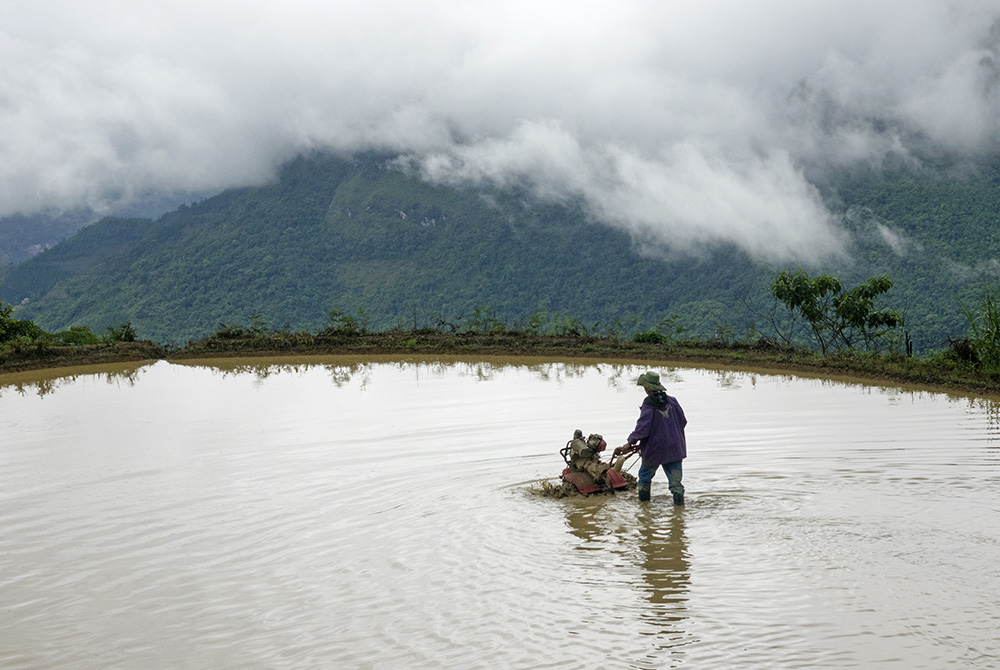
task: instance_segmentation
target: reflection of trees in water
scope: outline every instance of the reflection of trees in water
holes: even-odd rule
[[[56,379],[46,379],[23,382],[13,382],[0,386],[0,397],[3,396],[4,391],[14,390],[18,394],[23,396],[32,393],[36,394],[40,397],[44,397],[52,393],[63,384],[74,381],[79,375],[74,375]]]
[[[966,403],[967,408],[984,417],[986,425],[986,432],[988,437],[991,441],[1000,440],[1000,403],[996,399],[971,397],[963,399]],[[1000,449],[999,445],[990,445],[990,449]]]
[[[262,359],[260,360],[243,360],[223,363],[195,364],[196,366],[209,368],[214,373],[224,378],[251,375],[259,385],[271,377],[283,374],[293,374],[300,375],[317,368],[325,370],[337,387],[345,386],[360,375],[362,387],[366,387],[376,363],[370,362],[356,361],[344,363],[296,362],[276,362]]]
[[[205,367],[223,378],[251,375],[262,381],[277,373],[288,372],[297,372],[309,366],[301,365],[278,365],[270,363],[256,362],[233,362],[224,364],[195,364],[196,367]]]
[[[496,377],[497,373],[503,370],[505,366],[498,366],[485,362],[478,362],[474,363],[466,363],[458,364],[457,371],[459,377],[471,377],[482,382],[491,381]],[[447,369],[437,366],[435,371],[443,376],[447,373]]]
[[[7,391],[12,390],[20,395],[36,394],[43,398],[53,393],[64,385],[72,384],[78,380],[89,377],[99,379],[103,378],[107,384],[124,384],[128,386],[134,386],[149,364],[101,370],[96,372],[65,374],[60,374],[56,371],[45,371],[38,373],[47,376],[36,378],[25,378],[29,373],[17,375],[18,379],[5,383],[0,383],[0,398]]]
[[[543,382],[559,382],[578,379],[595,372],[606,379],[609,387],[619,389],[632,388],[639,373],[649,368],[641,364],[621,363],[554,361],[533,362],[529,360],[476,358],[472,359],[446,357],[441,359],[407,358],[376,360],[353,360],[348,362],[298,361],[253,360],[215,361],[208,363],[190,363],[208,368],[224,377],[252,374],[259,382],[278,374],[299,374],[318,366],[326,370],[336,386],[341,387],[352,383],[360,375],[362,388],[368,387],[375,366],[387,366],[401,371],[410,370],[419,378],[423,376],[434,378],[456,375],[484,382],[493,381],[500,374],[510,370],[527,371]],[[683,381],[680,368],[658,368],[664,384],[675,384]]]
[[[640,363],[549,361],[534,362],[529,359],[482,358],[468,359],[449,357],[438,359],[415,357],[379,360],[359,359],[335,363],[316,361],[277,362],[265,359],[201,364],[224,376],[252,374],[261,382],[277,374],[300,374],[320,365],[338,388],[359,380],[362,391],[370,386],[376,366],[389,366],[400,371],[411,371],[418,377],[440,378],[456,374],[483,382],[493,381],[501,373],[511,370],[527,371],[543,382],[559,382],[584,378],[587,374],[596,373],[605,379],[609,388],[628,391],[634,387],[637,375],[648,369],[658,370],[663,385],[669,387],[683,382],[685,372],[712,372],[720,389],[738,390],[747,385],[753,390],[765,379],[791,384],[805,382],[818,383],[821,387],[850,388],[864,395],[883,396],[894,402],[915,402],[942,396],[947,402],[963,402],[986,418],[988,436],[1000,438],[1000,403],[992,399],[946,395],[939,392],[878,385],[852,380],[802,377],[794,374],[723,369],[663,367]],[[31,382],[30,386],[44,396],[55,388],[51,383],[42,380]],[[129,373],[115,372],[116,377],[128,379]],[[131,384],[137,371],[133,371]]]
[[[364,363],[359,362],[346,365],[325,365],[324,367],[334,383],[339,389],[349,384],[353,378],[360,376],[360,386],[361,390],[366,389],[370,381],[373,367],[372,363]]]
[[[361,375],[361,388],[367,387],[376,366],[386,366],[399,371],[412,370],[417,377],[443,378],[454,375],[474,378],[479,381],[492,381],[499,374],[510,369],[527,369],[546,382],[582,377],[593,365],[554,363],[527,364],[523,362],[505,361],[446,359],[403,359],[375,361],[371,360],[330,363],[318,362],[286,362],[278,363],[266,360],[213,363],[205,365],[224,377],[251,374],[261,381],[278,374],[299,374],[316,367],[325,369],[337,387],[348,385]]]
[[[456,375],[485,382],[492,381],[500,374],[513,370],[526,370],[540,381],[556,383],[569,380],[580,379],[595,371],[608,380],[609,386],[620,388],[634,385],[641,366],[618,363],[579,363],[560,361],[531,362],[523,360],[501,359],[479,359],[471,360],[447,358],[443,359],[409,359],[393,361],[383,361],[382,365],[391,365],[400,370],[412,369],[417,376],[429,375],[433,378]],[[672,369],[663,369],[660,378],[673,382],[680,381],[679,371]],[[354,369],[340,367],[338,371],[339,381],[347,383]]]
[[[593,362],[577,363],[569,361],[547,362],[531,362],[512,360],[493,361],[482,360],[473,362],[453,361],[444,362],[442,373],[458,368],[460,375],[472,376],[481,381],[490,381],[498,374],[506,370],[521,369],[526,370],[540,381],[557,383],[570,380],[583,379],[586,375],[596,372],[606,379],[609,387],[619,389],[634,386],[636,378],[645,367],[641,365],[620,363],[597,363]],[[672,383],[681,381],[679,369],[665,368],[660,370],[661,380]]]
[[[630,389],[636,385],[636,380],[639,374],[648,370],[653,370],[659,372],[661,383],[666,387],[683,382],[682,369],[674,367],[662,367],[637,363],[635,364],[599,364],[595,366],[607,379],[609,387],[616,389]]]
[[[558,382],[570,379],[578,379],[583,378],[588,370],[591,370],[596,366],[584,364],[567,362],[551,362],[547,363],[536,363],[524,365],[524,367],[534,374],[541,381],[553,381]],[[516,365],[514,362],[507,365]]]
[[[720,388],[733,389],[738,389],[742,388],[742,382],[744,378],[748,376],[748,373],[732,370],[720,370],[716,370],[716,380]],[[756,375],[749,375],[750,379],[751,385],[756,385]]]

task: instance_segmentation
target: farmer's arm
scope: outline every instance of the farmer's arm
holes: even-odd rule
[[[647,439],[651,433],[654,409],[644,405],[640,410],[640,414],[634,430],[627,438],[627,443],[634,446],[641,441]]]
[[[640,415],[637,421],[635,428],[626,440],[627,444],[615,449],[616,454],[623,453],[635,450],[639,442],[646,439],[650,434],[653,418],[652,414],[653,410],[647,406],[643,406],[640,411]]]

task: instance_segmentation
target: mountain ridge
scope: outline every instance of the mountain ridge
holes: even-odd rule
[[[429,184],[392,166],[392,155],[367,154],[353,157],[314,153],[289,161],[274,182],[262,186],[232,189],[164,214],[157,219],[103,219],[36,257],[5,269],[0,297],[18,306],[16,315],[54,331],[82,324],[98,329],[130,321],[141,336],[172,343],[203,337],[223,323],[244,322],[254,315],[277,327],[314,329],[323,325],[332,309],[363,310],[373,327],[460,325],[483,310],[508,323],[522,322],[538,310],[569,315],[589,328],[652,327],[663,318],[678,317],[695,335],[731,337],[767,327],[768,286],[777,268],[753,260],[735,248],[718,246],[699,257],[680,255],[667,259],[645,256],[625,232],[600,223],[572,204],[544,203],[517,189],[455,188]],[[852,258],[809,270],[840,274],[848,283],[886,272],[897,282],[888,299],[905,312],[915,339],[924,349],[963,332],[960,301],[973,302],[982,289],[982,273],[999,254],[1000,188],[989,173],[966,183],[919,180],[904,176],[874,179],[858,175],[839,181],[837,193],[852,240]]]

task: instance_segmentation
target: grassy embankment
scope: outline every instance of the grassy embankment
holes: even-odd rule
[[[986,373],[945,353],[923,358],[853,352],[822,355],[813,351],[776,345],[767,341],[728,344],[688,341],[659,343],[637,342],[611,337],[587,335],[547,335],[516,331],[448,333],[430,329],[373,333],[363,332],[327,332],[316,334],[279,332],[221,331],[182,347],[163,346],[149,341],[113,342],[74,346],[45,346],[0,350],[0,374],[35,369],[164,359],[169,360],[226,357],[253,357],[277,355],[320,355],[324,354],[441,356],[445,355],[574,358],[675,364],[790,373],[825,378],[847,378],[883,384],[909,386],[981,396],[1000,396],[1000,375]]]

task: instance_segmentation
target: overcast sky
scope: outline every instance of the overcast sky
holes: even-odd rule
[[[1000,0],[700,0],[526,1],[372,0],[272,1],[6,0],[0,6],[0,216],[90,206],[99,212],[160,191],[209,192],[266,180],[280,163],[305,149],[323,147],[349,151],[371,148],[404,152],[423,177],[447,183],[526,184],[544,198],[581,203],[600,220],[628,229],[647,245],[683,249],[730,241],[763,259],[809,261],[839,248],[841,230],[809,181],[828,168],[919,160],[922,144],[962,157],[998,151],[1000,141]]]

